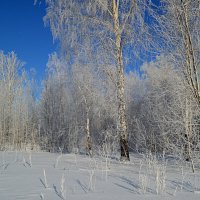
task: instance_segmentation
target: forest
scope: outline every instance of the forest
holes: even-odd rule
[[[59,43],[59,50],[50,54],[46,69],[46,74],[42,84],[42,91],[38,92],[34,77],[25,70],[23,61],[13,52],[8,53],[0,52],[0,146],[1,150],[24,150],[28,149],[52,152],[72,152],[76,151],[93,156],[108,151],[111,156],[119,156],[122,161],[130,160],[129,153],[146,153],[150,152],[156,155],[172,155],[194,164],[199,157],[200,139],[199,127],[200,119],[200,91],[199,87],[200,51],[200,0],[87,0],[83,1],[77,0],[46,0],[46,14],[44,18],[44,25],[49,27],[55,42]]]

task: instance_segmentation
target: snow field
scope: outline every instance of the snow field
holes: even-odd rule
[[[200,179],[199,168],[193,175],[191,168],[188,163],[182,163],[178,161],[164,159],[159,161],[151,155],[146,156],[138,155],[131,155],[131,162],[127,163],[122,163],[117,159],[106,157],[94,156],[92,159],[85,155],[71,154],[57,154],[42,152],[0,152],[0,200],[34,200],[38,199],[51,200],[76,200],[85,199],[89,200],[100,199],[110,199],[114,200],[129,199],[143,200],[150,199],[179,199],[183,200],[187,199],[200,199]]]

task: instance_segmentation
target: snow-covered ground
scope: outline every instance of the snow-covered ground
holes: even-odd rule
[[[198,168],[193,175],[191,168],[187,164],[173,161],[156,161],[152,156],[131,155],[131,162],[127,163],[121,163],[116,159],[107,159],[104,157],[98,157],[90,158],[85,155],[67,154],[62,155],[42,152],[38,153],[18,152],[0,152],[0,200],[35,200],[39,199],[50,200],[98,200],[102,199],[109,200],[136,199],[134,200],[175,199],[185,200],[192,199],[200,200],[200,174]]]

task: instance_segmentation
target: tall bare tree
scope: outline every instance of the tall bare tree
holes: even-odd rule
[[[126,117],[126,109],[125,94],[124,90],[125,86],[124,75],[125,77],[126,56],[126,52],[131,49],[131,53],[127,54],[129,58],[136,59],[136,55],[140,54],[139,48],[141,50],[146,36],[144,36],[145,31],[144,24],[145,19],[144,14],[145,14],[144,10],[146,9],[145,1],[139,0],[88,0],[84,1],[72,0],[46,0],[47,6],[47,13],[45,17],[45,22],[49,23],[54,39],[59,39],[61,44],[62,55],[67,56],[72,63],[76,52],[83,48],[85,42],[92,46],[93,52],[99,58],[98,62],[104,63],[104,66],[111,64],[116,66],[115,74],[117,78],[115,85],[116,85],[116,95],[118,103],[118,118],[117,122],[118,126],[118,133],[120,137],[121,155],[121,160],[129,160],[128,137]]]
[[[174,64],[176,63],[177,67],[184,75],[184,80],[189,86],[192,92],[194,97],[200,106],[200,95],[199,82],[200,50],[199,46],[200,42],[200,21],[200,17],[199,0],[161,0],[159,5],[154,5],[158,11],[153,13],[154,18],[159,23],[154,27],[155,35],[159,38],[157,40],[161,47],[161,52],[170,55],[172,60]],[[157,14],[157,16],[154,15]]]
[[[189,87],[191,91],[193,97],[196,101],[196,105],[200,106],[199,70],[200,64],[200,50],[199,46],[200,42],[200,17],[199,0],[160,0],[161,4],[154,5],[159,12],[155,13],[157,16],[153,18],[156,19],[158,25],[155,30],[157,34],[154,34],[160,37],[157,40],[161,47],[161,51],[171,57],[171,60],[176,67],[182,72],[183,76],[182,80],[184,83],[186,88]],[[190,143],[191,133],[190,129],[186,128],[185,131],[185,136],[186,146],[185,150],[189,149],[188,144]],[[184,153],[186,155],[190,155],[189,151]],[[191,98],[187,98],[187,102],[189,102]],[[186,111],[186,119],[188,114]],[[188,156],[186,156],[186,160],[188,160]],[[187,103],[187,108],[189,108]]]

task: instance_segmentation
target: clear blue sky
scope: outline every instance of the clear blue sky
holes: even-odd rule
[[[46,63],[47,63],[49,54],[57,50],[57,45],[53,44],[52,36],[49,27],[45,27],[43,22],[43,18],[45,15],[45,4],[44,0],[38,0],[37,6],[34,6],[34,0],[0,0],[0,50],[2,50],[6,53],[13,51],[17,54],[19,59],[27,63],[25,66],[28,71],[33,67],[36,71],[36,79],[39,85],[45,74]],[[130,63],[126,71],[132,70],[132,64]],[[159,3],[159,0],[152,0],[156,3]],[[135,71],[140,71],[138,67]]]
[[[49,54],[56,50],[56,45],[53,45],[51,33],[49,27],[44,27],[43,18],[45,14],[45,4],[43,0],[38,4],[34,7],[34,0],[0,0],[0,50],[3,50],[5,54],[10,51],[14,51],[18,56],[18,58],[26,63],[26,70],[33,68],[37,71],[36,78],[38,83],[44,78],[45,70],[48,59]]]

